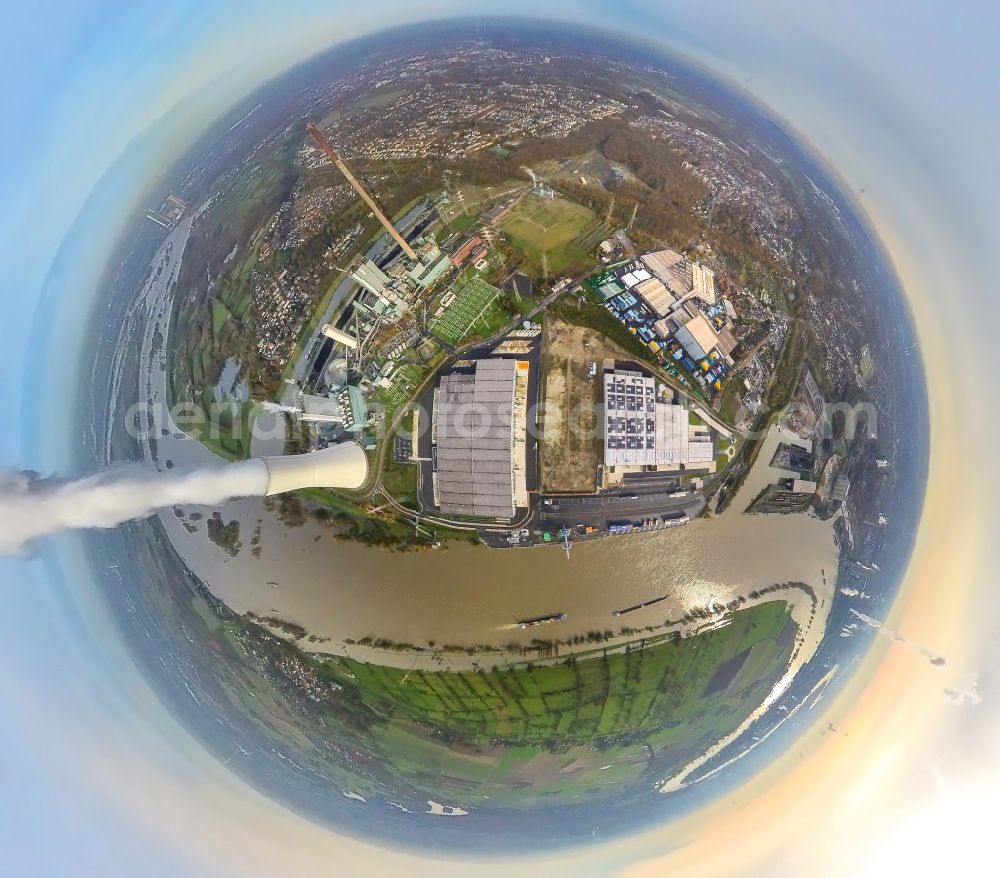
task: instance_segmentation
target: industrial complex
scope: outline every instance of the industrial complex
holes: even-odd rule
[[[626,326],[655,354],[666,353],[701,386],[720,391],[734,364],[732,353],[737,343],[731,325],[736,313],[731,303],[716,292],[714,271],[688,259],[674,250],[664,249],[612,266],[593,279],[591,285],[603,299],[605,308]]]
[[[317,120],[260,146],[262,156],[219,183],[219,196],[188,214],[185,188],[150,211],[150,226],[192,222],[199,247],[185,264],[187,297],[178,308],[171,380],[175,396],[202,408],[212,426],[238,422],[223,406],[272,409],[288,452],[317,452],[350,442],[365,451],[369,476],[357,490],[301,498],[347,537],[398,548],[472,536],[500,548],[584,540],[681,525],[730,502],[757,457],[745,438],[798,380],[788,438],[754,511],[830,513],[849,499],[860,508],[843,440],[805,449],[789,437],[814,435],[826,395],[855,381],[877,381],[871,348],[850,343],[848,311],[831,312],[820,334],[794,316],[805,293],[796,283],[807,261],[785,192],[773,188],[760,200],[761,170],[741,151],[728,153],[690,117],[661,112],[649,95],[636,103],[598,81],[583,86],[534,76],[508,83],[508,62],[477,55],[475,66],[421,56],[384,77],[366,71],[347,91],[304,100],[302,115]],[[703,213],[715,203],[755,235],[753,248]],[[215,450],[235,459],[247,455],[252,436],[222,429]],[[792,336],[808,362],[826,364],[815,375],[784,357]],[[386,100],[376,108],[348,96],[364,82]],[[859,362],[830,382],[830,363],[849,364]],[[443,87],[439,64],[459,81]],[[879,509],[865,509],[861,519],[879,522]],[[490,67],[489,81],[470,70]],[[257,213],[260,191],[271,200]]]
[[[365,207],[352,226],[343,223],[320,259],[334,279],[312,314],[304,307],[303,273],[290,278],[288,267],[255,284],[259,354],[285,373],[275,398],[294,423],[298,450],[320,450],[354,442],[368,453],[371,474],[358,494],[412,523],[415,534],[433,534],[436,527],[475,531],[489,545],[504,547],[581,539],[677,526],[701,514],[741,442],[741,431],[722,401],[743,396],[752,412],[767,381],[763,368],[742,371],[736,392],[738,316],[728,284],[698,249],[687,253],[661,245],[643,252],[628,231],[638,210],[624,227],[609,226],[613,200],[603,221],[527,167],[528,180],[485,190],[456,189],[445,175],[443,188],[419,196],[391,214],[348,164],[319,127],[309,122],[301,162],[315,174],[333,167],[342,180],[325,194],[348,187]],[[761,511],[801,510],[830,486],[812,483],[813,467],[798,447],[792,449]],[[171,223],[184,211],[184,203],[172,196],[152,220]],[[326,204],[345,204],[340,195],[324,194],[306,212],[311,217]],[[564,319],[573,305],[581,314],[576,331],[566,334]],[[264,240],[251,258],[272,259],[271,240]],[[363,242],[373,218],[381,230]],[[557,356],[549,349],[562,332]],[[215,307],[212,324],[227,312]]]
[[[354,441],[376,454],[394,424],[407,417],[411,435],[397,436],[387,463],[397,473],[396,482],[417,479],[411,507],[417,520],[477,528],[487,543],[504,547],[622,533],[686,523],[703,505],[694,487],[717,472],[718,433],[702,404],[696,417],[685,380],[672,366],[675,359],[703,388],[720,387],[732,362],[731,306],[716,292],[714,271],[668,249],[620,260],[581,279],[557,278],[537,292],[527,276],[515,272],[501,287],[486,280],[501,263],[494,249],[505,225],[523,199],[557,201],[559,193],[539,182],[483,211],[468,231],[441,231],[439,204],[421,201],[400,221],[393,223],[316,127],[309,124],[308,132],[384,228],[383,240],[353,259],[304,352],[282,400],[312,432],[313,448]],[[504,312],[499,304],[504,296],[532,301],[533,314],[566,293],[581,295],[587,290],[664,364],[658,369],[615,357],[591,364],[587,379],[601,414],[596,423],[601,451],[592,499],[546,496],[539,491],[541,421],[538,414],[543,326]],[[734,435],[724,424],[717,424],[727,444]],[[622,230],[615,245],[634,247]]]

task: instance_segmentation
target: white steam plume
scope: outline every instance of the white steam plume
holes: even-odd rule
[[[264,411],[275,414],[285,413],[298,415],[302,415],[302,409],[298,407],[276,403],[269,401],[260,401],[255,404]]]
[[[857,618],[871,628],[886,637],[920,655],[934,667],[943,667],[946,663],[945,659],[924,646],[912,643],[902,636],[873,618],[853,608],[849,608],[850,612]]]
[[[248,460],[215,468],[181,472],[158,472],[139,464],[115,467],[77,480],[40,479],[33,473],[0,470],[0,556],[24,552],[32,541],[68,529],[91,528],[110,528],[129,520],[147,517],[159,509],[179,504],[215,505],[233,497],[262,495],[266,492],[268,479],[266,468],[260,460]]]
[[[880,634],[905,647],[919,655],[936,669],[944,668],[947,663],[944,657],[938,655],[928,648],[912,642],[869,616],[850,607],[850,612],[862,622]],[[978,686],[978,675],[974,675],[969,683],[960,689],[946,687],[943,691],[946,697],[955,704],[961,706],[975,706],[981,703],[983,698]],[[841,637],[850,636],[857,627],[856,622],[841,629]]]

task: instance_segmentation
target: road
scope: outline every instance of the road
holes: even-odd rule
[[[690,518],[698,517],[705,505],[705,501],[701,493],[683,492],[657,492],[638,495],[601,494],[576,497],[562,497],[548,505],[543,500],[538,507],[538,524],[548,529],[566,526],[572,528],[582,524],[606,529],[611,522],[638,521],[656,515],[675,517],[685,514]]]

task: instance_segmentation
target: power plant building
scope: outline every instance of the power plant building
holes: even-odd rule
[[[463,264],[483,243],[482,239],[479,235],[474,235],[461,244],[455,252],[451,256],[451,261],[453,265],[457,267]]]
[[[391,282],[390,277],[384,272],[371,260],[366,260],[360,266],[351,273],[351,277],[359,284],[377,295],[381,295],[383,291]]]
[[[428,268],[416,282],[422,288],[427,288],[433,284],[448,270],[451,265],[451,259],[447,256],[442,256]]]
[[[334,394],[328,397],[309,394],[303,394],[300,399],[301,420],[305,422],[336,424],[342,426],[347,433],[358,433],[368,424],[370,417],[362,391],[357,386],[349,385],[341,388]]]
[[[322,334],[336,342],[344,345],[351,350],[357,349],[358,345],[357,339],[352,335],[329,324],[324,324],[321,329]]]
[[[433,397],[432,445],[434,501],[443,513],[488,518],[513,519],[517,508],[527,506],[526,471],[526,417],[529,362],[515,359],[489,358],[475,361],[474,372],[453,372],[442,377]]]
[[[367,260],[350,273],[351,278],[363,288],[353,300],[354,309],[372,318],[395,319],[403,314],[407,305],[405,297],[409,289],[404,282],[395,280],[383,271],[372,260]]]
[[[507,203],[495,206],[480,216],[480,221],[488,225],[496,225],[500,222],[511,212],[514,202]]]

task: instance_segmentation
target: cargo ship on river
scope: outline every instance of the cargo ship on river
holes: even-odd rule
[[[566,619],[566,613],[557,613],[548,615],[524,620],[517,621],[518,628],[525,629],[541,625],[556,622]]]

